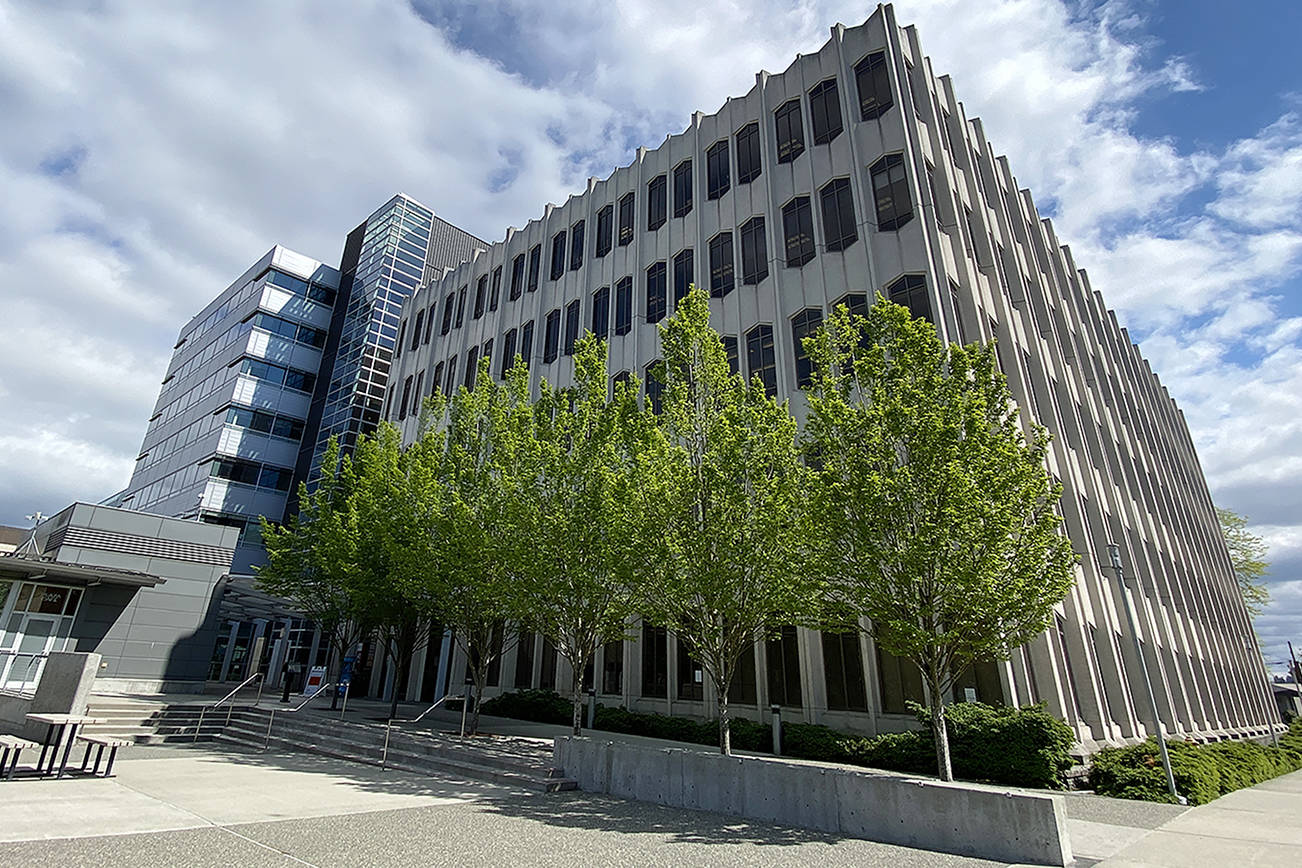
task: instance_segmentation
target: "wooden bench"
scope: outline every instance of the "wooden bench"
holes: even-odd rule
[[[99,775],[99,767],[106,747],[110,749],[108,761],[104,771],[103,777],[110,777],[116,754],[119,748],[134,745],[134,740],[106,736],[86,735],[80,735],[77,740],[86,744],[86,749],[81,767],[82,772],[86,771],[92,747],[98,746],[94,765],[91,775]]]
[[[21,751],[25,749],[35,749],[41,746],[37,743],[15,736],[7,735],[0,735],[0,745],[3,749],[3,754],[0,758],[0,772],[4,773],[6,779],[12,780],[18,763]],[[12,763],[8,762],[11,751],[13,755]]]

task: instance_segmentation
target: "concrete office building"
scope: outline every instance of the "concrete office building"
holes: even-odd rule
[[[574,340],[587,329],[610,341],[610,372],[645,374],[659,354],[657,327],[692,282],[710,289],[713,319],[740,370],[805,412],[801,387],[809,372],[799,344],[838,303],[861,309],[878,291],[932,321],[949,341],[998,340],[999,360],[1021,407],[1054,434],[1049,470],[1063,483],[1065,527],[1082,557],[1075,588],[1056,610],[1053,628],[1005,661],[978,666],[955,694],[1017,704],[1041,702],[1071,725],[1086,748],[1145,736],[1152,714],[1136,680],[1141,666],[1151,673],[1164,726],[1178,735],[1209,739],[1264,734],[1278,716],[1184,417],[1130,338],[988,140],[980,120],[968,118],[949,78],[934,74],[913,27],[899,27],[891,6],[881,6],[860,27],[833,27],[830,41],[779,74],[759,73],[754,87],[712,114],[693,114],[689,127],[559,205],[417,290],[404,307],[398,357],[385,412],[413,440],[420,399],[465,384],[484,355],[498,377],[518,352],[529,364],[533,381],[569,382]],[[905,701],[924,698],[919,672],[855,634],[837,636],[790,628],[746,659],[733,702],[762,717],[771,702],[785,706],[784,717],[872,733],[910,726]],[[662,630],[643,624],[636,639],[601,649],[592,679],[603,701],[674,714],[708,714],[713,700],[682,645]],[[495,688],[565,685],[564,664],[544,641],[528,636],[494,673]],[[1137,587],[1143,660],[1136,658],[1114,579],[1099,568],[1111,540],[1119,544]],[[431,672],[462,672],[459,658],[441,668],[417,660],[407,694],[427,694]]]
[[[339,289],[339,271],[277,245],[257,261],[181,329],[127,489],[115,498],[116,504],[133,509],[239,528],[240,538],[233,570],[242,573],[265,559],[258,531],[258,516],[281,521],[307,422],[312,394],[323,366],[323,356]]]

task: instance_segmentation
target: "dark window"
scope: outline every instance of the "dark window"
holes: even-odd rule
[[[868,708],[867,695],[858,632],[822,633],[825,682],[829,709],[867,712]]]
[[[553,237],[550,264],[549,279],[558,280],[563,276],[566,266],[566,247],[567,233],[563,230]]]
[[[692,162],[688,160],[679,164],[674,170],[673,180],[674,184],[674,217],[682,217],[690,213],[693,207],[693,179]]]
[[[817,84],[809,92],[811,123],[814,145],[825,144],[835,139],[843,130],[842,118],[840,110],[837,84],[835,79],[828,79]]]
[[[737,178],[738,184],[748,184],[760,176],[762,172],[762,166],[759,125],[755,122],[745,126],[736,135],[735,140],[736,146]]]
[[[647,207],[647,231],[653,231],[665,224],[667,217],[667,183],[666,176],[662,174],[652,179],[648,184]]]
[[[956,328],[956,335],[960,344],[966,345],[965,329],[963,325],[962,308],[960,302],[960,288],[953,280],[949,281],[950,296]],[[1029,387],[1030,381],[1028,376],[1026,380],[1032,402],[1034,403],[1034,392]]]
[[[401,421],[405,419],[408,413],[411,390],[413,386],[414,376],[408,375],[405,379],[403,384],[401,400],[399,406],[398,420]]]
[[[447,335],[450,331],[452,327],[452,320],[454,312],[454,307],[455,297],[454,293],[450,292],[444,298],[441,320],[441,335]]]
[[[850,313],[866,317],[868,312],[868,302],[866,294],[858,293],[852,293],[844,296],[835,303],[835,308],[844,305],[848,309]]]
[[[528,268],[527,275],[526,288],[528,292],[533,292],[537,290],[539,286],[541,249],[541,245],[534,245],[529,251]]]
[[[439,362],[436,366],[431,381],[431,385],[430,394],[433,395],[441,390],[443,383],[443,374],[445,366],[443,362]]]
[[[750,285],[757,284],[768,276],[767,248],[764,217],[758,216],[750,219],[739,230],[740,237],[743,284]]]
[[[721,340],[727,357],[730,373],[734,375],[739,374],[739,347],[738,338],[734,336],[721,336]]]
[[[605,643],[602,653],[603,668],[601,690],[605,694],[622,694],[622,685],[624,646],[622,638]]]
[[[778,159],[779,164],[792,162],[805,150],[800,100],[796,98],[785,103],[777,109],[774,116]]]
[[[405,331],[408,323],[404,320],[399,323],[399,333],[395,347],[394,358],[396,359],[400,356],[403,345],[404,347]]]
[[[599,339],[607,339],[609,328],[610,300],[610,287],[602,287],[593,294],[591,329],[593,335]]]
[[[663,261],[655,263],[646,270],[646,292],[645,315],[647,323],[658,323],[666,316],[666,265]]]
[[[632,321],[633,282],[631,277],[625,277],[616,282],[615,293],[616,297],[615,304],[615,324],[614,331],[616,335],[626,335],[631,331]]]
[[[694,282],[694,251],[689,247],[675,255],[673,262],[673,283],[674,309],[676,310]]]
[[[454,356],[448,359],[446,371],[446,377],[444,385],[444,392],[449,395],[454,394],[456,386],[457,358]]]
[[[975,701],[996,706],[1003,704],[1004,700],[998,665],[990,662],[975,662],[956,677],[952,688],[955,700],[960,702],[968,701],[966,690],[972,690]],[[1111,719],[1111,711],[1102,687],[1103,682],[1095,654],[1090,654],[1087,646],[1087,653],[1095,673],[1096,682],[1100,687],[1100,693],[1103,697],[1105,714]],[[1095,638],[1095,628],[1091,627],[1091,638]]]
[[[530,689],[533,684],[533,668],[536,640],[536,635],[531,632],[520,633],[517,642],[516,662],[514,677],[514,686],[518,689]]]
[[[480,353],[480,358],[489,361],[489,374],[491,377],[491,366],[492,352],[494,345],[494,340],[490,337],[482,346]]]
[[[870,168],[879,231],[892,231],[904,225],[912,218],[911,203],[903,157],[899,154],[890,154],[881,158]]]
[[[754,645],[744,649],[739,656],[736,665],[729,687],[729,697],[730,703],[749,705],[755,705],[757,701],[757,686],[755,652]]]
[[[468,291],[468,286],[462,286],[458,292],[456,309],[455,328],[459,328],[463,325]]]
[[[554,645],[548,638],[543,637],[541,649],[541,658],[539,684],[541,689],[554,691],[556,686],[557,662],[558,655]]]
[[[631,192],[619,199],[618,246],[626,246],[632,242],[634,231],[635,195]]]
[[[475,297],[474,302],[473,319],[480,319],[484,315],[487,301],[487,288],[488,276],[484,275],[477,280]]]
[[[855,243],[858,239],[851,185],[848,178],[838,178],[832,180],[820,190],[825,247],[829,251],[842,251]]]
[[[748,360],[748,378],[752,380],[756,377],[760,378],[768,395],[776,397],[776,370],[773,331],[771,325],[759,324],[746,333]]]
[[[804,347],[803,338],[814,336],[822,322],[822,311],[817,308],[807,308],[796,314],[792,319],[792,329],[794,349],[796,380],[798,388],[805,388],[812,384],[812,363]]]
[[[570,270],[578,270],[582,267],[585,238],[585,220],[579,220],[570,230],[571,241],[570,246],[570,259],[569,266]]]
[[[424,315],[424,310],[417,312],[413,328],[410,349],[415,350],[419,346]]]
[[[568,356],[573,356],[579,335],[581,311],[581,301],[576,299],[566,306],[565,317],[564,354]]]
[[[505,379],[507,373],[515,363],[516,345],[518,334],[517,329],[513,328],[506,332],[503,338],[499,370],[499,379]]]
[[[491,285],[488,308],[489,312],[498,310],[500,300],[502,280],[502,266],[497,266],[492,270]]]
[[[612,393],[615,391],[618,384],[622,383],[628,386],[631,382],[631,372],[626,370],[618,373],[612,378]]]
[[[933,322],[926,284],[925,276],[918,274],[908,274],[897,279],[887,286],[886,293],[887,298],[894,303],[907,307],[913,316]]]
[[[595,243],[595,258],[601,258],[608,254],[612,247],[613,206],[607,204],[597,214],[597,227]]]
[[[727,140],[722,140],[710,146],[706,153],[707,165],[707,199],[711,200],[718,199],[728,191],[730,187],[729,149]]]
[[[906,702],[926,703],[921,671],[912,662],[895,656],[878,647],[877,652],[879,683],[882,700],[882,712],[902,715],[910,713]]]
[[[735,281],[734,266],[734,257],[732,236],[731,232],[723,232],[713,238],[709,243],[710,293],[712,297],[723,298],[733,290]]]
[[[525,254],[520,254],[515,257],[513,262],[509,294],[509,299],[513,301],[519,299],[523,292],[525,265]]]
[[[561,310],[557,308],[548,313],[545,320],[543,360],[546,364],[552,362],[558,358],[559,352],[560,324]]]
[[[533,319],[521,326],[520,337],[521,357],[526,368],[530,367],[532,358],[533,342],[535,326]]]
[[[464,375],[464,386],[468,389],[473,389],[475,382],[477,371],[478,354],[479,350],[478,347],[472,347],[466,354],[466,361]]]
[[[791,707],[800,707],[802,703],[801,683],[797,629],[792,626],[784,626],[777,637],[766,640],[767,676],[770,703]]]
[[[815,249],[811,208],[809,197],[801,196],[794,199],[783,207],[783,221],[787,267],[802,267],[815,257]]]
[[[688,645],[678,636],[676,641],[677,661],[677,698],[681,700],[696,701],[703,701],[704,671],[701,663],[691,656]]]
[[[659,414],[663,411],[663,394],[664,384],[661,379],[663,368],[663,361],[655,360],[646,366],[644,373],[644,380],[646,392],[647,404],[654,413]]]
[[[668,650],[667,645],[667,631],[662,627],[656,627],[643,623],[641,648],[642,660],[642,697],[667,697]]]
[[[859,98],[861,119],[865,121],[875,119],[892,107],[893,101],[887,60],[884,52],[875,52],[862,59],[855,67],[856,84]]]

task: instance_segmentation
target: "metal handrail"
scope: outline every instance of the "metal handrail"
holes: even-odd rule
[[[217,708],[231,699],[240,691],[256,680],[259,681],[258,693],[255,705],[260,702],[265,681],[263,673],[258,672],[246,679],[220,699],[215,702],[201,708],[199,720],[195,730],[193,742],[196,742],[201,731],[204,719],[208,710]],[[234,707],[232,703],[228,708],[228,713],[225,725],[229,727]]]
[[[444,702],[451,699],[465,699],[464,695],[454,695],[448,694],[440,698],[414,718],[408,720],[389,718],[386,722],[386,727],[381,766],[382,770],[387,769],[387,754],[389,745],[391,729],[394,723],[419,722],[428,714]]]
[[[276,715],[278,711],[283,714],[298,713],[327,690],[340,686],[338,682],[332,682],[324,684],[297,706],[290,709],[282,709],[272,708],[269,713],[268,724],[264,738],[264,750],[269,748],[270,737]],[[343,700],[340,712],[341,721],[346,710],[351,682],[343,682]]]

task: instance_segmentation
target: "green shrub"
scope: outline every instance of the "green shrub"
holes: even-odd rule
[[[537,690],[531,689],[504,693],[483,702],[481,709],[482,714],[546,723],[568,725],[572,723],[572,703],[552,690]]]
[[[1193,805],[1203,804],[1235,790],[1254,785],[1302,767],[1302,724],[1294,722],[1277,747],[1245,741],[1234,741],[1200,745],[1184,741],[1167,741],[1176,789]],[[1150,737],[1146,742],[1125,748],[1108,748],[1095,753],[1091,763],[1089,783],[1098,794],[1122,798],[1164,802],[1175,801],[1168,791],[1157,742]]]
[[[1063,788],[1063,774],[1074,765],[1070,753],[1076,737],[1069,726],[1051,715],[1040,704],[1018,708],[972,702],[947,706],[946,715],[952,764],[956,777],[1012,785],[1043,788]],[[919,721],[924,725],[927,743],[932,745],[930,709],[915,705],[913,709]],[[928,768],[934,773],[934,760]]]

